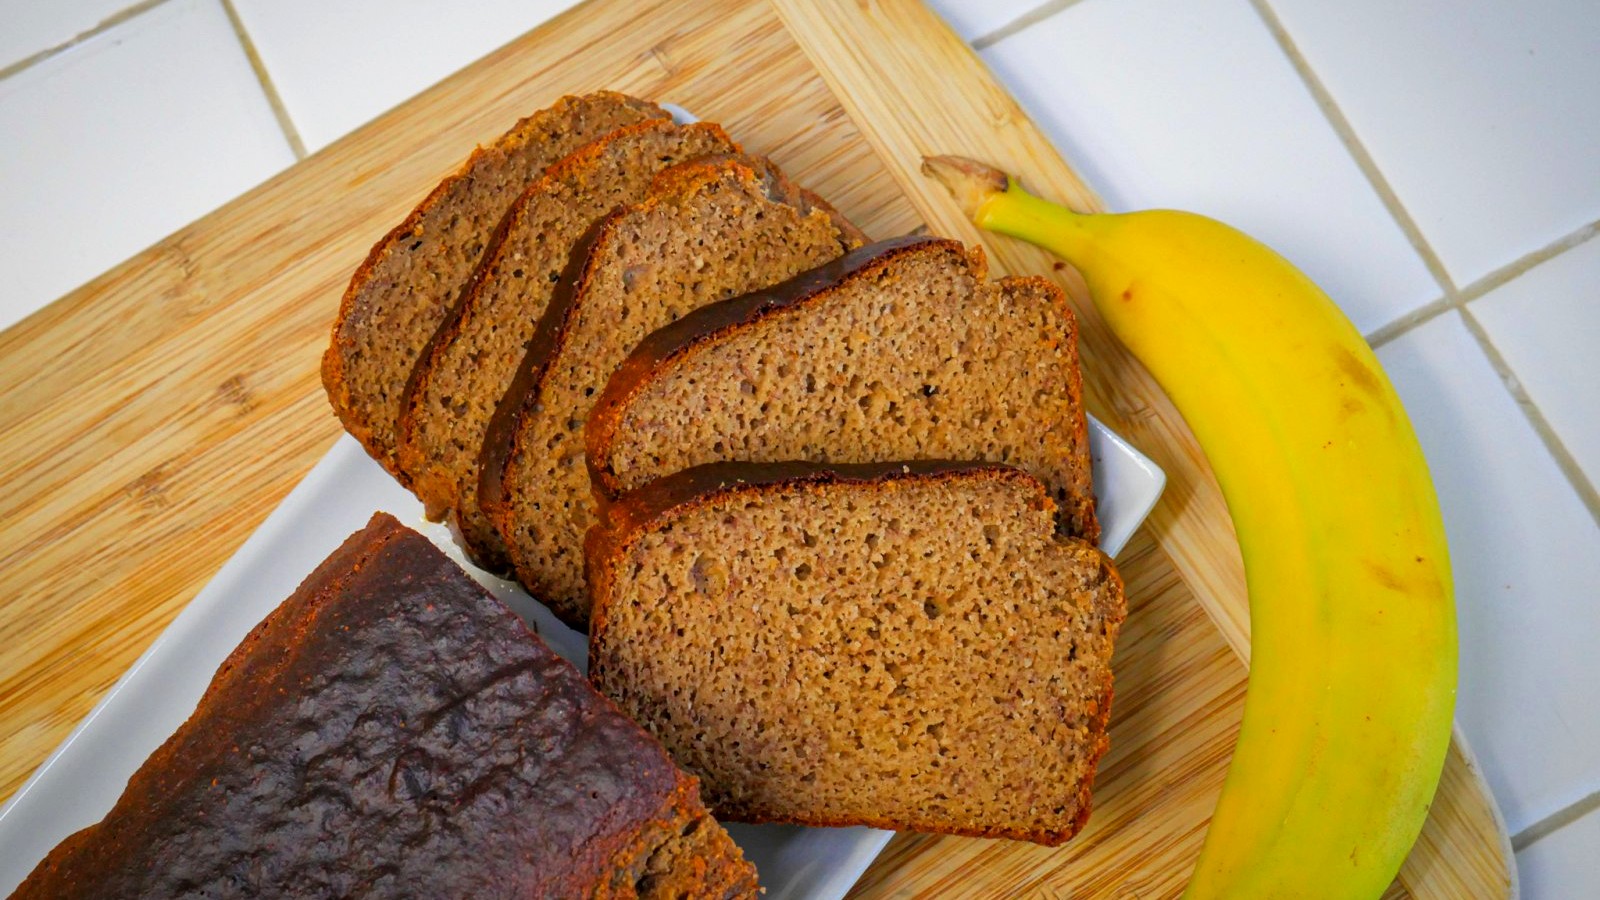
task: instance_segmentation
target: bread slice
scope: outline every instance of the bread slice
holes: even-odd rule
[[[491,425],[482,460],[480,502],[500,532],[521,582],[565,620],[581,628],[587,623],[587,600],[583,588],[582,541],[593,520],[593,502],[584,458],[583,424],[595,397],[620,362],[642,337],[696,308],[781,281],[841,255],[862,243],[858,232],[819,199],[796,188],[768,161],[747,157],[721,157],[682,165],[662,172],[645,202],[607,217],[577,254],[566,295],[551,303],[517,379]]]
[[[1053,504],[1042,483],[1017,469],[989,464],[921,462],[829,467],[813,464],[716,463],[669,475],[617,500],[587,539],[593,602],[589,673],[597,687],[667,746],[677,762],[700,776],[707,804],[724,820],[874,827],[1004,837],[1057,845],[1073,836],[1088,819],[1093,772],[1107,745],[1113,644],[1126,611],[1121,582],[1109,559],[1085,542],[1056,534]]]
[[[491,236],[510,204],[550,165],[593,139],[627,125],[670,116],[654,104],[616,93],[602,92],[567,98],[524,119],[489,146],[476,149],[459,170],[443,180],[403,222],[378,241],[354,275],[345,293],[322,364],[322,379],[332,406],[347,431],[360,441],[370,454],[404,482],[395,456],[401,397],[412,371],[482,256]]]
[[[106,819],[69,837],[50,853],[13,896],[22,898],[317,897],[755,897],[755,872],[699,800],[696,781],[676,767],[658,743],[626,718],[509,611],[422,537],[381,512],[337,550],[226,659],[190,718],[138,769]]]
[[[774,288],[702,308],[646,338],[613,375],[588,418],[586,456],[597,490],[609,498],[671,472],[708,462],[800,459],[846,463],[915,459],[972,459],[1016,465],[1044,481],[1059,507],[1063,531],[1094,543],[1098,533],[1074,319],[1058,286],[1036,276],[987,282],[984,256],[954,240],[910,237],[874,244]]]
[[[400,417],[399,465],[433,520],[457,509],[457,523],[468,545],[486,567],[502,569],[506,566],[498,535],[477,505],[478,459],[490,415],[508,387],[575,243],[597,219],[619,206],[642,200],[656,172],[700,156],[737,152],[738,146],[714,123],[679,126],[665,119],[624,127],[581,148],[553,166],[515,202],[498,229],[485,258],[413,374]]]

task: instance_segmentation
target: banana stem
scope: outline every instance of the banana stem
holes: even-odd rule
[[[1090,235],[1085,221],[1089,215],[1070,211],[1028,193],[1011,180],[1006,190],[993,193],[979,211],[976,223],[981,227],[1007,236],[1031,239],[1044,236],[1039,245],[1058,256],[1079,266],[1089,249]]]
[[[951,193],[974,223],[985,229],[1032,242],[1080,267],[1091,247],[1088,221],[1104,216],[1076,212],[1029,194],[1013,179],[1000,170],[963,157],[949,156],[925,157],[922,167],[923,173],[941,182]]]

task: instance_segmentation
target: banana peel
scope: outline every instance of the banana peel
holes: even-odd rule
[[[1194,432],[1217,476],[1239,536],[1249,592],[1252,658],[1242,728],[1186,898],[1379,898],[1393,880],[1422,827],[1442,770],[1451,734],[1457,674],[1457,646],[1452,578],[1439,506],[1419,443],[1394,388],[1362,336],[1321,289],[1271,248],[1216,220],[1173,210],[1084,215],[1025,193],[1005,172],[957,156],[925,158],[922,172],[942,182],[978,226],[1047,248],[1081,270],[1101,317],[1166,390]]]

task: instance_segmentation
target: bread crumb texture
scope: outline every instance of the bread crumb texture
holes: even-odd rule
[[[640,349],[668,358],[639,373],[627,365],[606,391],[591,427],[590,464],[602,489],[625,492],[668,473],[709,462],[807,460],[841,463],[926,459],[969,459],[1017,465],[1045,482],[1060,508],[1063,531],[1094,542],[1098,531],[1073,317],[1059,288],[1040,278],[1011,278],[988,283],[982,254],[947,239],[866,247],[843,260],[851,264],[839,278],[750,311],[732,326],[715,306],[681,322],[676,346]]]
[[[584,588],[582,542],[596,515],[585,458],[584,424],[600,389],[630,351],[646,335],[704,305],[773,284],[839,256],[853,245],[827,210],[814,206],[768,162],[734,158],[677,167],[660,175],[652,198],[615,216],[603,226],[590,253],[560,338],[527,404],[503,478],[506,506],[495,519],[514,559],[519,579],[563,618],[580,626],[587,621],[588,601]]]
[[[323,360],[323,381],[336,414],[369,453],[399,475],[396,453],[402,394],[412,371],[481,258],[499,221],[520,193],[550,165],[598,137],[629,124],[668,117],[657,105],[616,93],[603,91],[579,97],[568,97],[521,120],[493,143],[475,150],[459,170],[442,181],[399,226],[380,239],[354,275],[342,301],[331,344]]]
[[[704,155],[730,152],[738,148],[717,125],[706,123],[680,127],[668,120],[654,120],[620,129],[584,146],[555,165],[517,200],[498,229],[484,262],[465,289],[458,308],[447,319],[415,372],[401,420],[400,464],[432,519],[454,509],[461,533],[480,561],[502,569],[505,555],[497,534],[478,506],[479,456],[496,405],[509,389],[539,319],[545,314],[574,245],[595,222],[619,206],[643,200],[654,176],[663,169]]]
[[[912,473],[871,482],[795,483],[714,493],[595,539],[596,622],[591,647],[591,678],[631,716],[660,738],[680,764],[701,776],[706,803],[722,818],[954,832],[1060,843],[1086,821],[1093,770],[1104,749],[1111,696],[1110,656],[1125,609],[1120,580],[1105,555],[1081,541],[1056,535],[1052,505],[1039,482],[1013,469],[983,467],[938,477]]]

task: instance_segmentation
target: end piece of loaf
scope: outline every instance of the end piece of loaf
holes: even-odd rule
[[[442,181],[400,224],[378,241],[355,273],[343,297],[328,348],[322,360],[322,380],[332,406],[347,431],[360,441],[370,455],[404,482],[395,454],[402,394],[414,368],[480,260],[493,233],[509,206],[548,166],[595,138],[632,123],[670,117],[655,104],[613,92],[604,91],[577,97],[565,97],[552,106],[523,119],[491,145],[477,148],[457,171]]]
[[[587,557],[594,601],[589,676],[620,707],[663,741],[679,763],[700,776],[707,803],[724,819],[891,828],[1013,838],[1057,845],[1073,836],[1088,819],[1093,772],[1107,745],[1113,643],[1126,612],[1121,582],[1108,558],[1087,543],[1056,534],[1053,504],[1041,483],[1019,470],[985,463],[917,462],[828,467],[805,463],[707,465],[665,477],[617,500],[588,538]]]
[[[696,782],[677,768],[655,741],[623,716],[513,615],[421,536],[381,513],[329,558],[228,657],[189,720],[140,767],[106,819],[69,837],[38,865],[14,897],[168,898],[181,896],[382,897],[756,897],[753,869],[699,801]]]
[[[972,459],[1016,465],[1044,481],[1059,507],[1063,531],[1093,543],[1099,536],[1077,348],[1076,322],[1059,287],[1040,277],[1010,278],[988,283],[983,253],[949,239],[909,237],[869,245],[781,285],[700,309],[644,339],[612,376],[587,420],[587,459],[597,491],[609,498],[671,472],[710,462],[798,460],[843,463],[920,459]]]
[[[692,162],[662,172],[645,202],[607,217],[576,253],[566,296],[552,302],[537,329],[526,360],[491,423],[481,462],[480,502],[501,534],[521,582],[566,621],[581,629],[586,624],[588,604],[583,581],[582,541],[595,513],[584,457],[583,425],[595,397],[620,362],[643,336],[699,307],[781,281],[840,255],[862,243],[858,232],[822,201],[796,188],[768,160],[731,156]]]
[[[508,388],[537,322],[544,313],[574,245],[597,219],[617,208],[643,199],[656,172],[701,156],[736,152],[739,148],[717,125],[705,122],[681,127],[668,120],[654,120],[623,128],[582,147],[553,166],[512,205],[461,298],[411,377],[400,420],[399,464],[432,519],[454,510],[460,533],[476,559],[487,568],[503,571],[508,565],[499,537],[477,504],[478,460],[490,416]]]

